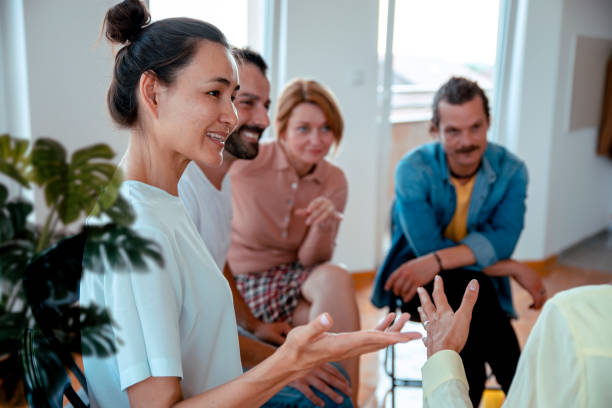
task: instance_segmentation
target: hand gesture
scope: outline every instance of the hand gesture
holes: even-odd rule
[[[384,288],[388,291],[391,290],[396,296],[401,297],[404,302],[410,301],[416,293],[418,287],[425,285],[432,280],[439,270],[439,266],[432,253],[409,261],[403,264],[394,271],[388,278]]]
[[[291,325],[286,322],[282,322],[266,323],[262,322],[257,325],[253,333],[257,337],[262,340],[274,344],[279,345],[283,344],[287,335],[292,328]]]
[[[376,351],[393,344],[421,338],[420,332],[400,332],[402,328],[409,318],[409,314],[403,314],[390,326],[395,318],[395,313],[388,314],[382,322],[373,330],[363,330],[345,333],[330,333],[326,332],[331,328],[333,322],[329,314],[323,313],[306,325],[296,327],[289,334],[285,342],[277,351],[284,354],[283,359],[287,359],[291,366],[300,370],[309,370],[326,362],[344,360],[366,353]]]
[[[536,310],[540,309],[543,305],[547,298],[545,289],[541,279],[535,270],[520,262],[513,262],[513,271],[512,275],[513,277],[519,285],[529,292],[534,302],[529,307]]]
[[[325,197],[321,196],[312,200],[306,208],[300,208],[295,210],[295,215],[307,217],[305,221],[307,226],[316,225],[322,227],[330,227],[335,223],[343,218],[342,213],[337,211],[332,201]]]
[[[302,377],[290,383],[289,386],[297,389],[315,405],[320,406],[324,406],[324,401],[315,394],[311,388],[315,388],[327,396],[338,404],[342,403],[344,398],[339,393],[332,389],[332,387],[340,391],[349,398],[351,394],[351,388],[348,381],[337,368],[330,364],[326,363],[309,371]]]
[[[472,315],[472,311],[477,299],[479,286],[478,281],[474,279],[470,281],[467,287],[461,304],[457,312],[453,312],[448,302],[444,291],[443,282],[440,276],[434,278],[433,304],[428,294],[422,287],[418,287],[418,293],[422,306],[418,308],[421,320],[428,336],[422,340],[427,348],[428,359],[438,351],[447,349],[456,351],[458,353],[462,350],[467,340]]]

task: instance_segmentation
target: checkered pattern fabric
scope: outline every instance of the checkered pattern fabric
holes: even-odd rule
[[[312,267],[305,268],[300,262],[280,265],[263,272],[240,274],[235,277],[237,287],[242,296],[256,318],[266,322],[291,321],[293,312],[299,301],[302,285],[312,271]]]

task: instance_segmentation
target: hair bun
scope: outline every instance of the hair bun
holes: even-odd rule
[[[105,36],[111,41],[123,44],[128,41],[133,42],[141,32],[144,26],[150,22],[150,14],[140,0],[125,0],[109,9],[105,16],[106,30]]]

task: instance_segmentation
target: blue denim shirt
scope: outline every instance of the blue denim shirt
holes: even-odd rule
[[[384,283],[394,270],[407,260],[458,244],[443,235],[454,214],[456,205],[456,192],[450,180],[444,151],[439,141],[422,146],[410,152],[399,163],[395,173],[396,195],[392,210],[392,243],[391,248],[376,278],[372,301],[378,307],[396,305],[397,299],[392,292],[384,291]],[[477,262],[465,269],[479,270],[511,257],[524,224],[526,189],[528,180],[527,169],[523,162],[504,148],[496,144],[489,142],[474,184],[468,213],[467,226],[468,234],[460,243],[468,246],[474,254]],[[512,317],[516,317],[513,307],[508,276],[491,278],[497,291],[501,307]]]

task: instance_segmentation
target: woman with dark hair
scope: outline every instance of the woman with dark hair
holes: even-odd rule
[[[236,278],[237,287],[255,316],[265,322],[286,321],[294,325],[304,324],[322,312],[329,311],[338,324],[335,331],[353,331],[359,329],[359,316],[352,278],[345,268],[330,262],[348,194],[348,185],[343,171],[326,158],[330,150],[338,147],[343,135],[343,119],[336,99],[331,91],[315,80],[296,79],[286,85],[278,100],[275,122],[277,140],[260,145],[260,152],[254,160],[236,162],[230,171],[234,212],[228,262]],[[355,358],[340,362],[351,380],[352,400],[356,406],[359,376],[359,359]]]
[[[113,78],[108,95],[109,110],[115,122],[131,130],[129,145],[121,163],[125,179],[120,191],[134,209],[137,219],[133,227],[139,233],[158,243],[165,265],[147,264],[147,272],[134,272],[127,266],[120,271],[112,270],[105,261],[103,275],[86,271],[80,286],[81,304],[96,304],[109,310],[114,320],[113,333],[118,349],[116,354],[107,358],[85,357],[84,362],[92,406],[114,407],[141,406],[151,407],[188,406],[252,407],[261,405],[281,388],[311,368],[326,361],[343,359],[414,338],[415,334],[398,333],[406,317],[386,330],[393,318],[389,315],[377,330],[335,335],[324,333],[333,325],[330,316],[323,313],[306,326],[294,329],[276,353],[246,374],[241,375],[236,323],[229,286],[206,249],[177,194],[177,183],[188,162],[194,159],[215,167],[221,163],[224,143],[237,121],[232,99],[238,87],[237,69],[224,36],[215,26],[192,19],[168,19],[149,24],[149,14],[139,0],[127,0],[110,9],[105,17],[106,35],[112,42],[126,44],[117,53]]]

